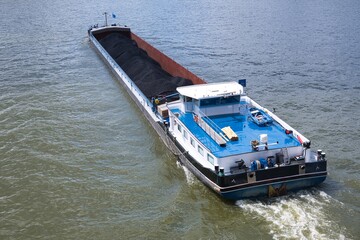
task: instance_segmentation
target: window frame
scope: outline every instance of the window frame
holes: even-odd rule
[[[204,156],[204,149],[199,145],[198,144],[198,149],[197,149],[200,154],[200,155]]]
[[[213,156],[208,153],[207,154],[207,161],[211,163],[213,166],[214,164],[214,160],[215,160]]]
[[[191,145],[195,148],[195,142],[193,138],[191,137],[190,136],[190,141]]]

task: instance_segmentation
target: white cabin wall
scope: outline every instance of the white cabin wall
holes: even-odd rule
[[[306,163],[311,162],[315,162],[317,161],[316,154],[312,154],[311,149],[306,149],[305,157],[305,161]]]
[[[184,102],[182,102],[178,105],[178,109],[179,108],[181,112],[186,112],[186,107]]]
[[[194,110],[193,110],[195,114],[200,115],[200,110],[199,106],[194,104]]]
[[[186,102],[184,103],[185,105],[185,112],[193,112],[194,108],[194,106],[193,102]]]
[[[171,132],[174,131],[174,118],[175,118],[173,114],[170,112],[169,117],[169,127],[170,125],[169,129]]]
[[[239,111],[240,115],[245,115],[249,113],[250,104],[250,100],[245,96],[241,96],[239,108]]]
[[[210,163],[207,159],[207,155],[209,154],[208,148],[207,150],[206,147],[200,143],[198,141],[190,132],[181,122],[178,118],[171,113],[172,116],[173,117],[169,119],[173,119],[173,126],[174,127],[170,128],[170,133],[175,137],[178,142],[185,150],[185,152],[187,152],[198,162],[203,166],[212,170],[214,170],[214,165]],[[198,146],[200,146],[203,150],[203,154],[200,154],[198,150]],[[194,141],[194,147],[191,143],[191,139],[195,140]],[[214,163],[215,165],[217,161],[215,157],[214,156]],[[181,126],[181,130],[180,132],[178,126],[180,125]],[[186,134],[184,134],[184,131],[186,131]]]
[[[276,153],[278,153],[282,151],[281,149],[271,149],[267,151],[260,151],[254,152],[238,155],[231,156],[224,158],[220,158],[218,159],[218,163],[219,167],[223,167],[225,172],[230,172],[230,168],[232,167],[236,167],[239,165],[235,162],[244,159],[245,165],[249,168],[252,161],[262,159],[267,159],[267,157],[272,156],[276,157]],[[299,156],[303,154],[303,149],[300,145],[299,147],[295,147],[287,148],[289,157],[290,158],[297,156]]]
[[[297,146],[299,147],[295,147],[287,148],[290,159],[292,157],[299,156],[303,155],[303,147],[301,146]]]

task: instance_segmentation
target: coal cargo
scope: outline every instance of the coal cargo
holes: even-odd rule
[[[126,73],[147,98],[162,96],[171,94],[176,92],[176,88],[180,86],[193,85],[192,81],[188,79],[171,75],[163,69],[158,62],[148,56],[148,54],[142,49],[138,47],[135,41],[124,36],[120,33],[114,32],[99,41],[100,43],[109,54]]]

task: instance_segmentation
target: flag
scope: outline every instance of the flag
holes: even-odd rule
[[[116,14],[112,13],[112,18],[116,18]]]

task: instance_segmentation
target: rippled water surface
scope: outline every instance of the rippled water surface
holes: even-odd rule
[[[0,5],[2,22],[0,33],[0,239],[144,239],[200,239],[359,239],[360,233],[360,142],[359,138],[360,94],[360,2],[356,0],[279,0],[169,1],[63,0],[59,1],[1,0]],[[88,27],[96,23],[103,24],[103,11],[115,12],[118,17],[110,21],[129,25],[136,33],[208,82],[229,81],[244,78],[248,80],[248,94],[267,108],[276,108],[277,114],[312,140],[312,146],[327,151],[329,178],[318,187],[275,199],[224,202],[180,165],[164,145],[91,47],[86,34]]]

